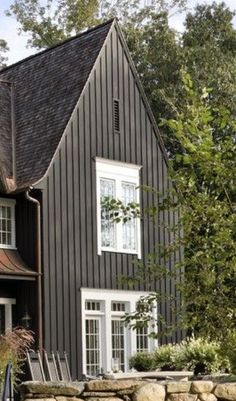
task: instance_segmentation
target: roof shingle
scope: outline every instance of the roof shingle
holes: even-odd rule
[[[25,188],[39,180],[44,175],[55,152],[75,105],[78,100],[111,26],[112,20],[54,47],[22,61],[1,71],[0,78],[14,82],[15,94],[16,146],[16,189]],[[0,125],[0,148],[2,145],[2,131]]]

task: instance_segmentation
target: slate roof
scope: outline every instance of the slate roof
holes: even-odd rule
[[[18,190],[25,188],[42,178],[48,167],[74,108],[77,102],[109,31],[113,21],[108,22],[85,32],[61,44],[30,57],[0,71],[0,80],[8,80],[13,82],[15,90],[16,158],[16,185]],[[4,121],[3,115],[0,121],[0,147],[6,147],[6,137],[2,133],[6,131],[8,122]]]
[[[12,177],[12,142],[11,119],[11,85],[6,82],[0,82],[0,135],[1,133],[0,140],[0,155],[1,175],[1,183],[5,184],[5,177]]]

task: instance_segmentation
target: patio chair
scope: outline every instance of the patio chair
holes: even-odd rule
[[[13,401],[13,394],[12,375],[12,363],[8,363],[6,367],[4,381],[2,387],[2,393],[1,397],[2,401]]]
[[[26,355],[27,361],[29,368],[30,373],[32,381],[41,381],[45,382],[46,380],[42,362],[41,356],[39,351],[36,352],[32,350],[28,351],[30,352],[27,351]]]
[[[44,349],[44,359],[45,363],[46,377],[48,381],[58,381],[60,380],[58,370],[54,353],[52,351],[50,357],[48,357],[48,355],[46,351]]]
[[[62,359],[58,351],[56,353],[56,360],[58,368],[60,380],[62,381],[66,381],[71,382],[72,380],[69,366],[66,352],[64,352],[64,355]]]

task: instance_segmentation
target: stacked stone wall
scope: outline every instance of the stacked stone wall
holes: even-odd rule
[[[225,401],[236,401],[236,383],[216,383],[212,381],[199,380],[189,381],[166,381],[142,380],[93,380],[86,382],[75,382],[71,383],[55,382],[48,382],[44,383],[38,382],[25,382],[20,385],[21,401]]]

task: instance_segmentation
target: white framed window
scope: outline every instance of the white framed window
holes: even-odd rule
[[[12,307],[15,303],[16,305],[16,300],[12,298],[0,298],[0,334],[6,333],[4,332],[7,330],[13,329],[12,328]]]
[[[139,204],[140,202],[139,196],[140,172],[141,166],[127,163],[123,163],[100,158],[96,158],[97,197],[97,220],[98,242],[98,253],[100,256],[102,251],[118,252],[134,254],[138,255],[138,258],[141,258],[140,222],[138,218],[134,218],[125,223],[121,221],[118,223],[114,222],[109,212],[102,205],[102,200],[105,198],[114,198],[122,201],[124,205],[134,202]]]
[[[0,198],[0,248],[16,249],[15,248],[16,245],[15,242],[15,200],[11,199]]]
[[[108,372],[112,371],[112,360],[118,357],[120,370],[124,371],[128,371],[129,367],[129,358],[137,352],[146,351],[152,351],[157,345],[157,341],[148,337],[149,329],[144,329],[132,330],[125,326],[122,318],[127,311],[129,313],[134,311],[140,297],[148,295],[147,293],[138,291],[110,290],[104,290],[81,288],[81,294],[82,316],[82,338],[83,360],[83,373],[94,376],[102,372]],[[156,308],[152,313],[157,313]]]

